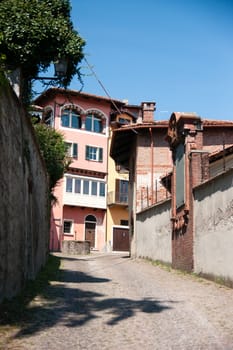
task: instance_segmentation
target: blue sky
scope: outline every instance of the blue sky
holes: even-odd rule
[[[75,28],[86,41],[86,46],[84,50],[87,59],[110,96],[117,99],[127,99],[130,104],[139,104],[144,101],[155,101],[157,106],[156,119],[168,119],[173,111],[195,112],[202,117],[208,119],[220,119],[233,120],[233,1],[221,0],[146,0],[142,1],[130,0],[115,1],[99,0],[72,0],[72,19]],[[83,91],[103,96],[107,96],[96,79],[88,69],[86,63],[82,62],[82,71],[85,75]],[[80,85],[75,77],[69,87],[73,89],[79,89]]]

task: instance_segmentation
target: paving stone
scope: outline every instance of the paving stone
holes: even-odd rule
[[[3,349],[34,350],[61,350],[65,349],[74,350],[132,350],[225,350],[233,350],[233,290],[192,276],[168,271],[142,260],[135,260],[130,258],[125,254],[104,254],[96,252],[86,256],[72,256],[72,260],[66,255],[60,255],[62,259],[62,281],[53,281],[44,294],[35,298],[29,305],[31,316],[22,329],[15,333],[11,342]]]

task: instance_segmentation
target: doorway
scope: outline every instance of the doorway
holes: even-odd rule
[[[96,218],[92,215],[88,215],[85,220],[85,240],[90,241],[90,248],[95,248],[96,224]]]

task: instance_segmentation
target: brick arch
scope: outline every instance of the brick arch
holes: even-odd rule
[[[85,113],[86,116],[90,114],[92,114],[98,117],[99,118],[100,118],[102,125],[102,132],[105,134],[108,129],[108,118],[105,113],[98,109],[94,108],[90,108],[86,110]]]
[[[107,122],[108,119],[104,112],[101,111],[101,110],[93,108],[89,108],[91,109],[87,109],[85,112],[86,115],[90,114],[94,114],[101,118],[102,119],[103,119]]]
[[[74,104],[66,104],[61,107],[61,111],[68,109],[70,109],[74,110],[80,114],[85,114],[85,112],[81,106]]]

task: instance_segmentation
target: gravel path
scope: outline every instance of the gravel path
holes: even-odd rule
[[[93,253],[89,256],[75,257],[62,256],[62,281],[54,281],[48,288],[44,297],[39,296],[30,303],[32,317],[25,325],[24,329],[19,329],[5,349],[21,350],[26,349],[51,350],[55,349],[84,350],[126,350],[131,349],[158,350],[233,350],[233,290],[207,281],[190,276],[167,271],[142,260],[134,260],[123,254],[109,254]]]

